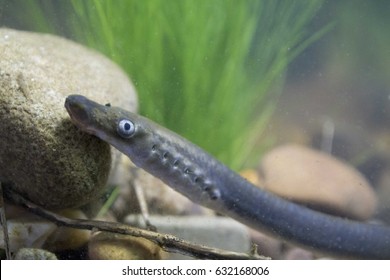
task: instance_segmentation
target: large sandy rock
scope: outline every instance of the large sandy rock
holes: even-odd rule
[[[377,204],[376,196],[372,188],[366,179],[356,169],[328,154],[302,146],[290,144],[278,147],[265,154],[261,161],[260,167],[260,171],[264,188],[278,195],[290,200],[305,204],[316,209],[346,217],[364,220],[369,218],[374,214]]]
[[[77,207],[92,200],[101,194],[106,183],[110,168],[111,155],[109,145],[94,137],[81,132],[72,124],[64,107],[65,97],[71,94],[81,94],[102,103],[118,104],[128,110],[135,111],[137,107],[137,99],[133,85],[119,67],[98,53],[68,40],[50,35],[24,32],[1,28],[0,35],[0,181],[11,182],[14,188],[36,203],[48,208],[56,208]]]

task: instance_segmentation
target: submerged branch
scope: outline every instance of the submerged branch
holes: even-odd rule
[[[19,205],[23,206],[33,213],[54,223],[59,226],[63,226],[80,229],[92,230],[96,230],[128,235],[135,237],[141,237],[153,242],[160,246],[164,251],[172,253],[178,253],[200,259],[222,259],[245,260],[252,259],[263,260],[270,259],[253,252],[248,254],[228,251],[191,243],[169,234],[163,234],[147,230],[136,228],[125,224],[113,222],[78,219],[70,219],[54,213],[43,208],[27,200],[12,190],[6,189],[4,192],[8,199]]]
[[[11,257],[9,242],[8,228],[7,223],[5,209],[5,204],[3,198],[3,188],[1,182],[0,183],[0,217],[1,225],[3,230],[4,246],[6,257],[8,260],[12,258]]]

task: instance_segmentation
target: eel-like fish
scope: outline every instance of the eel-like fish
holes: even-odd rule
[[[175,190],[197,203],[233,218],[254,229],[273,235],[302,246],[336,256],[351,258],[380,259],[390,259],[390,226],[368,224],[341,218],[321,213],[288,201],[261,189],[255,186],[227,167],[203,150],[182,137],[142,116],[108,105],[101,105],[80,95],[69,95],[65,102],[65,106],[74,124],[84,131],[94,135],[107,142],[126,155],[139,167],[160,179]]]

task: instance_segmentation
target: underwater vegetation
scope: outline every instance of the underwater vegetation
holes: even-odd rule
[[[330,8],[337,12],[336,16],[338,19],[338,28],[333,31],[334,40],[328,39],[329,44],[324,45],[328,55],[325,58],[327,70],[340,80],[345,80],[356,83],[358,79],[361,83],[384,84],[387,88],[390,84],[388,78],[390,73],[390,57],[389,55],[390,35],[387,31],[390,21],[388,14],[390,7],[389,1],[378,1],[374,3],[370,3],[362,0],[352,2],[346,1]],[[354,81],[353,77],[358,77]]]
[[[240,169],[258,159],[270,139],[262,134],[279,95],[287,65],[304,49],[328,30],[328,25],[313,33],[309,25],[324,1],[258,1],[254,0],[236,1],[207,0],[193,1],[189,0],[111,1],[37,1],[3,1],[6,8],[14,10],[12,15],[21,28],[64,35],[98,50],[108,56],[122,67],[129,74],[137,89],[140,101],[140,113],[186,137],[203,148],[234,169]]]

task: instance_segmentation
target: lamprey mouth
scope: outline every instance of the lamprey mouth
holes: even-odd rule
[[[73,122],[77,125],[85,125],[89,122],[90,118],[89,114],[90,110],[90,106],[88,106],[88,102],[90,101],[83,96],[79,95],[71,95],[66,98],[65,105],[65,107]]]

